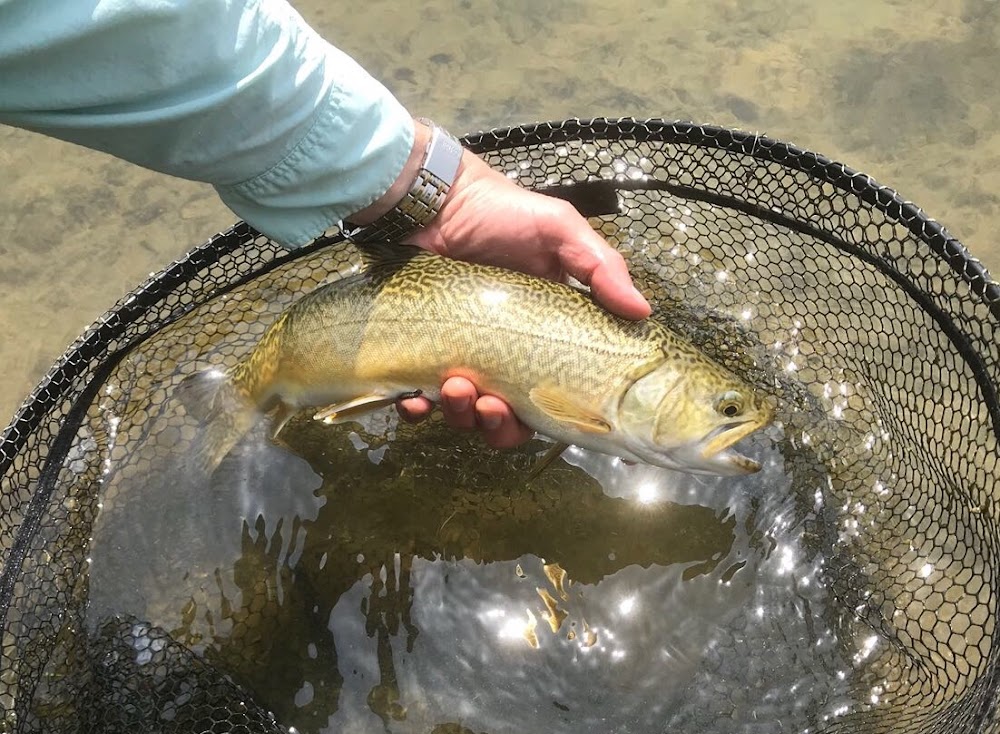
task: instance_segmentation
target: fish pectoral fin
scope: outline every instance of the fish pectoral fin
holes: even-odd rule
[[[536,387],[529,392],[529,398],[538,408],[555,420],[569,424],[581,431],[598,434],[611,432],[612,428],[603,416],[592,410],[581,406],[558,390],[550,388]]]
[[[346,402],[330,405],[320,410],[312,416],[316,420],[320,420],[327,424],[333,424],[352,419],[356,417],[393,404],[397,400],[397,396],[387,396],[383,394],[369,394],[354,398]]]

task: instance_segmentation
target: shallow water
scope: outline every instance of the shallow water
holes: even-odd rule
[[[833,606],[821,577],[835,520],[824,505],[829,479],[804,450],[793,456],[777,427],[749,442],[749,453],[765,465],[759,474],[737,479],[695,477],[646,466],[633,466],[577,449],[530,485],[523,478],[539,442],[515,454],[485,451],[439,424],[410,429],[385,412],[356,425],[329,429],[301,419],[291,425],[287,444],[310,462],[256,438],[248,441],[206,490],[203,480],[178,470],[158,472],[101,511],[92,546],[90,622],[96,628],[110,615],[128,612],[161,627],[258,695],[260,702],[303,732],[426,732],[452,722],[473,731],[800,732],[858,707],[851,674],[881,642],[870,631],[855,640],[852,622]]]
[[[125,612],[163,627],[303,731],[583,731],[797,732],[878,703],[881,687],[865,665],[884,651],[884,639],[843,613],[820,578],[843,538],[898,506],[908,490],[866,475],[858,503],[830,516],[829,478],[798,435],[775,428],[752,445],[765,470],[745,480],[694,479],[577,453],[529,486],[522,481],[538,443],[519,453],[494,454],[439,426],[408,430],[386,414],[366,424],[319,435],[311,422],[293,424],[287,438],[309,462],[259,441],[211,487],[177,470],[151,473],[106,500],[94,534],[90,622],[97,627],[108,614]],[[460,131],[537,119],[626,114],[690,118],[757,130],[830,154],[894,186],[950,226],[987,265],[1000,266],[994,230],[1000,137],[996,117],[997,2],[869,3],[849,0],[838,4],[676,3],[662,9],[642,4],[508,3],[492,8],[466,3],[432,3],[405,9],[383,2],[345,10],[302,2],[303,13],[388,83],[410,107]],[[9,413],[71,337],[145,275],[232,221],[207,188],[175,181],[19,132],[1,130],[0,164],[18,173],[0,192],[0,222],[4,235],[0,320],[17,338],[0,341],[0,405]],[[877,571],[934,580],[951,572],[948,555],[929,539],[870,535],[895,563]],[[689,262],[670,275],[721,290],[713,264]],[[901,594],[883,602],[918,623],[924,602]],[[813,339],[808,318],[801,333],[766,333],[783,350]],[[839,391],[841,376],[824,406],[830,413],[870,396]],[[845,447],[853,459],[879,442],[873,432]],[[554,563],[566,572],[567,599],[559,593]],[[742,318],[743,304],[723,300],[731,317]],[[543,614],[567,615],[554,631]],[[830,305],[836,317],[868,318]],[[384,33],[387,12],[393,12],[393,35]]]
[[[417,114],[428,115],[458,132],[543,119],[625,114],[697,120],[759,131],[824,153],[871,174],[918,203],[949,228],[994,271],[1000,269],[1000,245],[994,235],[1000,216],[1000,121],[1000,87],[994,82],[1000,47],[1000,4],[992,0],[789,2],[678,1],[670,4],[559,2],[470,3],[465,0],[436,0],[406,7],[386,0],[362,5],[301,0],[295,5],[324,35],[355,56]],[[19,131],[0,128],[0,256],[0,328],[7,337],[0,341],[0,414],[9,416],[66,345],[118,298],[182,252],[230,225],[233,219],[207,186],[169,179],[87,151]]]
[[[954,357],[947,340],[934,340],[927,313],[849,253],[721,207],[650,191],[629,193],[621,213],[605,217],[601,231],[620,240],[662,318],[779,400],[778,422],[750,443],[764,470],[743,480],[694,478],[576,452],[531,484],[524,480],[540,441],[518,451],[494,452],[440,424],[406,427],[389,411],[352,426],[326,427],[302,415],[281,432],[283,448],[251,435],[210,481],[191,459],[199,427],[174,389],[195,369],[234,363],[299,292],[352,270],[350,248],[328,247],[284,263],[188,313],[127,352],[102,385],[68,464],[71,498],[99,489],[101,502],[88,552],[86,624],[101,631],[114,614],[155,626],[211,669],[190,686],[202,692],[226,674],[298,731],[503,732],[558,730],[753,732],[826,730],[831,720],[863,732],[912,714],[926,698],[919,676],[929,668],[948,678],[939,695],[956,697],[969,680],[960,671],[988,654],[993,632],[980,599],[983,563],[962,546],[978,547],[974,487],[948,494],[933,479],[914,485],[913,468],[941,462],[939,441],[924,444],[908,433],[924,419],[922,374],[911,374],[912,414],[894,414],[898,384],[885,375],[885,333],[866,321],[864,297],[844,300],[836,286],[853,277],[879,294],[879,306],[928,333],[909,349],[932,365]],[[111,671],[156,694],[154,707],[172,694],[155,679],[184,679],[184,670],[150,665],[149,634],[97,643],[80,658],[136,665]],[[762,289],[793,263],[824,263],[829,276],[801,284],[821,314]],[[926,667],[912,665],[900,641],[909,640]],[[642,224],[643,211],[662,212],[654,227]],[[910,446],[901,463],[892,460],[900,441]]]

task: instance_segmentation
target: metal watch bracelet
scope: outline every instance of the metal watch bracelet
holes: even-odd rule
[[[394,207],[371,224],[353,227],[348,222],[343,222],[343,234],[354,243],[398,241],[418,228],[429,223],[440,210],[446,195],[457,174],[463,151],[459,141],[444,129],[426,120],[419,120],[431,127],[431,138],[420,169],[408,191]]]

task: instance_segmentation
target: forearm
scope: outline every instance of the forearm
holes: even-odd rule
[[[404,168],[421,153],[411,118],[398,101],[348,57],[322,40],[281,0],[242,3],[208,0],[169,3],[122,0],[83,7],[74,0],[9,0],[0,4],[0,120],[110,153],[156,171],[213,184],[228,205],[257,228],[287,244],[301,244],[347,216],[369,208],[381,198],[391,207],[393,189],[409,185]]]

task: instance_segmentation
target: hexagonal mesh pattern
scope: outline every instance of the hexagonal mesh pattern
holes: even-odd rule
[[[810,732],[1000,732],[996,714],[999,657],[995,629],[1000,511],[996,501],[1000,428],[1000,288],[962,246],[923,213],[871,179],[820,156],[759,136],[666,121],[596,120],[529,126],[470,136],[465,143],[524,185],[570,198],[623,254],[655,306],[715,357],[777,396],[786,440],[809,447],[828,481],[824,499],[839,515],[834,527],[816,530],[826,553],[825,580],[841,611],[888,642],[848,682],[861,704],[839,716],[811,722]],[[57,731],[257,732],[282,730],[245,684],[230,679],[224,655],[209,663],[168,632],[133,618],[116,617],[89,631],[84,617],[89,593],[88,556],[98,512],[127,511],[130,488],[192,439],[193,431],[169,392],[186,375],[209,364],[232,364],[253,344],[271,318],[297,296],[352,269],[358,256],[335,235],[291,255],[239,224],[142,285],[90,329],[52,370],[5,431],[1,448],[0,543],[5,558],[0,589],[0,732]],[[786,456],[789,473],[811,470]],[[767,349],[748,359],[750,343]],[[717,328],[690,314],[710,314]],[[157,441],[147,441],[155,417]]]

